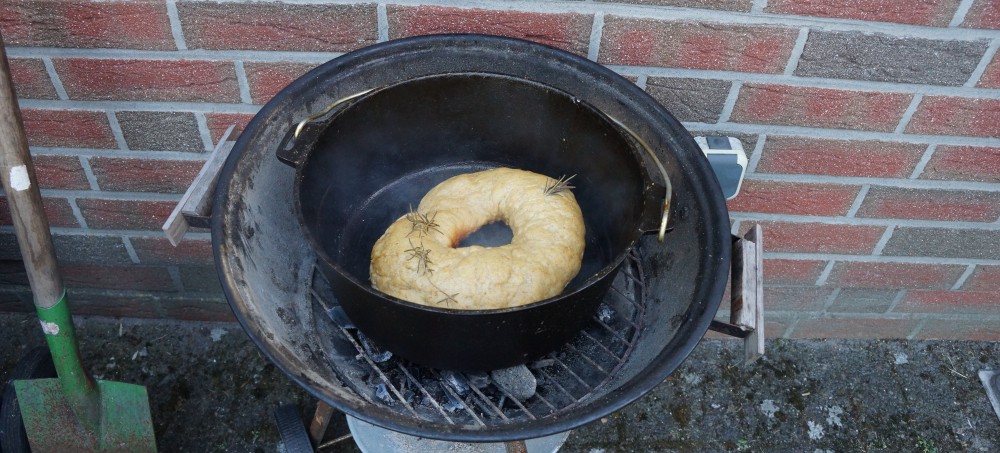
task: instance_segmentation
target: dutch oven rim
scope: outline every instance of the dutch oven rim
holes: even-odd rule
[[[241,133],[220,173],[214,199],[211,232],[215,268],[228,303],[243,330],[272,363],[309,394],[330,404],[349,415],[388,429],[428,438],[456,441],[494,442],[541,437],[570,430],[613,413],[634,402],[660,384],[686,359],[701,340],[719,309],[725,289],[726,279],[717,279],[705,288],[707,308],[699,315],[682,323],[671,339],[660,347],[658,353],[628,381],[590,401],[586,406],[589,410],[585,415],[571,416],[582,411],[570,411],[546,422],[520,426],[515,424],[491,426],[489,432],[455,429],[449,430],[424,423],[399,424],[398,417],[385,416],[382,412],[366,410],[372,403],[363,402],[361,406],[324,392],[302,373],[298,373],[280,359],[279,351],[256,331],[239,307],[245,301],[234,288],[228,262],[223,255],[222,235],[226,233],[226,226],[222,220],[233,174],[251,136],[261,132],[261,125],[272,119],[283,107],[280,93],[265,104],[243,129],[254,134]],[[549,56],[576,65],[584,65],[601,77],[623,80],[622,88],[644,104],[648,111],[673,130],[677,139],[698,150],[697,145],[677,119],[643,90],[607,67],[572,53],[546,45],[519,39],[477,34],[440,34],[418,36],[387,41],[353,51],[330,60],[289,84],[282,92],[300,89],[308,83],[307,77],[329,65],[341,65],[364,59],[370,55],[435,41],[473,41],[481,44],[491,42],[536,46],[547,49]],[[706,215],[728,223],[728,213],[721,191],[708,163],[684,169],[708,183],[701,187],[709,192],[703,194],[710,208]],[[726,228],[715,228],[714,234],[706,234],[707,247],[715,244],[723,255],[717,257],[717,269],[728,274],[731,267],[731,233]]]

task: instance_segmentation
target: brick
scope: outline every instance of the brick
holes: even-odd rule
[[[167,265],[200,266],[212,266],[214,262],[214,257],[210,240],[194,239],[186,238],[177,246],[172,246],[166,238],[156,237],[131,237],[130,241],[142,264]]]
[[[793,286],[786,287],[769,285],[764,288],[764,292],[765,314],[769,311],[808,311],[817,312],[822,310],[826,301],[832,292],[831,288],[823,288],[812,286],[805,287]]]
[[[20,290],[12,286],[7,286],[4,291],[0,292],[0,313],[34,313],[35,309],[31,299],[32,298],[30,288]]]
[[[916,291],[908,291],[904,297],[894,310],[898,312],[915,313],[974,314],[995,315],[1000,313],[1000,299],[995,292],[947,291],[914,290]]]
[[[194,114],[189,112],[161,112],[139,111],[122,111],[115,114],[120,125],[127,145],[131,150],[161,150],[199,152],[203,152],[205,147]]]
[[[992,62],[988,64],[988,65],[977,83],[977,87],[984,88],[1000,88],[1000,52],[994,55]]]
[[[193,299],[195,298],[165,298],[160,301],[166,317],[170,319],[189,321],[220,322],[236,322],[236,319],[229,305],[222,300],[205,298]]]
[[[163,223],[176,205],[176,201],[120,200],[94,199],[78,198],[77,203],[85,220],[90,228],[105,229],[144,230],[160,230]]]
[[[674,6],[721,10],[726,10],[746,12],[750,11],[752,4],[752,0],[607,0],[618,3],[625,3],[649,5]]]
[[[234,124],[236,125],[228,140],[235,141],[246,126],[254,117],[254,114],[230,113],[206,113],[206,120],[210,133],[213,144],[217,144],[222,135],[229,126]]]
[[[114,237],[87,235],[75,235],[53,234],[53,241],[60,265],[72,263],[109,265],[116,264],[133,264],[120,237]]]
[[[41,59],[17,58],[8,58],[11,79],[12,79],[16,94],[19,98],[26,99],[55,99],[59,98],[43,63]]]
[[[1000,29],[1000,1],[996,0],[975,0],[965,17],[965,19],[962,24],[963,27],[997,29]]]
[[[985,147],[939,145],[935,150],[929,162],[920,176],[921,179],[948,180],[961,180],[996,183],[1000,182],[1000,147],[991,148]]]
[[[964,270],[966,266],[955,265],[879,262],[838,262],[834,266],[826,284],[830,286],[837,286],[858,288],[915,289],[943,289],[951,287]]]
[[[119,290],[163,291],[177,291],[166,269],[161,267],[139,266],[71,265],[59,266],[66,287],[77,288],[97,288]]]
[[[0,284],[7,286],[27,286],[29,282],[23,261],[15,260],[0,260]]]
[[[830,216],[843,215],[847,213],[860,188],[855,186],[829,184],[797,183],[751,180],[745,180],[737,197],[727,203],[730,211],[804,215]]]
[[[826,261],[814,260],[764,259],[764,276],[765,284],[770,285],[813,285],[826,265]]]
[[[985,98],[981,99],[939,96],[928,96],[923,98],[906,129],[906,133],[944,135],[965,135],[983,137],[1000,138],[1000,99],[993,99]]]
[[[798,34],[798,29],[757,25],[753,26],[720,24],[703,22],[682,22],[607,16],[605,20],[598,61],[604,64],[616,64],[642,66],[654,66],[764,73],[781,73],[784,69]]]
[[[50,227],[78,227],[80,226],[75,217],[68,200],[64,198],[43,197],[43,208],[46,214]],[[5,197],[0,197],[0,225],[12,225],[12,217],[8,201]]]
[[[158,298],[147,295],[125,296],[110,295],[103,292],[96,293],[92,290],[84,290],[68,288],[68,296],[73,313],[79,315],[138,318],[150,318],[155,319],[164,317]]]
[[[505,10],[465,9],[434,6],[408,6],[388,5],[389,38],[394,39],[412,36],[448,33],[476,33],[511,37],[533,41],[582,55],[587,55],[593,19],[591,15],[572,13],[561,13],[555,14]]]
[[[883,255],[892,256],[917,256],[983,259],[1000,259],[1000,231],[991,230],[944,228],[902,227],[897,227],[883,251]]]
[[[222,294],[222,289],[218,275],[214,267],[208,266],[189,266],[180,268],[180,277],[185,291]]]
[[[21,109],[22,118],[29,145],[34,146],[94,148],[112,149],[117,147],[107,116],[102,112],[74,110],[55,110]]]
[[[760,160],[756,169],[757,173],[810,174],[837,176],[890,178],[905,178],[910,175],[922,156],[927,146],[919,144],[897,142],[817,139],[805,137],[777,136],[768,135]]]
[[[894,290],[863,288],[842,288],[840,292],[828,309],[829,312],[856,313],[885,313],[891,306],[898,294],[898,290]]]
[[[239,89],[233,63],[222,61],[192,60],[151,60],[89,59],[70,58],[54,60],[54,64],[69,97],[75,100],[116,100],[163,101],[240,102]]]
[[[910,319],[878,319],[856,318],[826,318],[824,319],[803,319],[797,325],[791,336],[793,338],[808,338],[813,339],[832,338],[883,339],[904,339],[918,326],[918,321]]]
[[[994,322],[990,323],[979,320],[972,321],[945,319],[930,319],[915,336],[914,340],[951,340],[974,341],[988,341],[995,342],[1000,341],[1000,323]]]
[[[247,76],[252,101],[256,104],[264,104],[290,83],[318,65],[307,63],[280,62],[274,63],[260,63],[246,62],[244,66]]]
[[[32,158],[40,188],[45,189],[89,189],[90,186],[79,159],[77,156],[40,155],[35,154]]]
[[[205,163],[201,161],[140,159],[101,157],[91,157],[90,164],[101,190],[108,191],[176,193],[184,193]]]
[[[1000,292],[1000,266],[994,265],[978,265],[970,276],[966,281],[961,288],[962,290],[977,291],[989,291]]]
[[[921,189],[874,186],[868,192],[857,214],[858,217],[880,218],[983,222],[991,222],[1000,218],[1000,192],[984,191]]]
[[[889,22],[918,25],[948,26],[961,0],[925,0],[910,2],[901,2],[890,0],[817,0],[811,1],[787,0],[769,0],[764,10],[769,13],[786,14],[870,21]]]
[[[966,82],[979,63],[988,45],[987,41],[938,40],[915,38],[901,38],[880,34],[812,30],[794,74],[800,76],[908,83],[960,86]]]
[[[775,124],[890,132],[894,131],[912,98],[912,94],[881,92],[843,90],[808,87],[798,87],[768,84],[743,84],[732,115],[732,121],[746,123]]]
[[[681,121],[714,123],[718,122],[732,83],[727,81],[683,78],[667,78],[651,77],[647,80],[646,91],[676,117]]]
[[[234,49],[344,52],[375,44],[377,37],[376,7],[373,3],[353,5],[312,5],[256,2],[248,3],[199,2],[178,2],[178,12],[188,48],[222,50]]]
[[[815,223],[770,222],[758,222],[763,229],[766,239],[766,250],[770,252],[829,253],[842,254],[870,254],[887,227],[879,226],[830,224]],[[744,222],[743,227],[749,227],[750,223]]]
[[[42,0],[23,2],[0,2],[0,26],[3,30],[4,38],[8,46],[62,47],[79,48],[120,48],[158,50],[175,50],[176,46],[171,31],[165,3],[148,1],[105,1],[99,2],[76,0]]]

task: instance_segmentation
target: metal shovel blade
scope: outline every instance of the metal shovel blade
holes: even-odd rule
[[[83,427],[66,398],[59,379],[14,380],[15,388],[24,425],[32,451],[36,453],[53,452],[131,452],[139,453],[156,452],[156,445],[146,389],[140,385],[108,381],[96,381],[100,402],[100,428],[94,432]]]

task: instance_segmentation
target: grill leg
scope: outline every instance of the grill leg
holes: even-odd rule
[[[326,432],[332,416],[334,412],[334,408],[323,401],[318,401],[315,413],[309,427],[309,435],[314,445],[319,445],[323,438]]]

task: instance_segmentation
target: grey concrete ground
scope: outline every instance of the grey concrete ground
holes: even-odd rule
[[[769,341],[767,357],[746,369],[737,365],[741,345],[733,341],[705,340],[675,374],[656,389],[621,412],[574,431],[562,452],[670,452],[674,451],[843,452],[868,451],[907,452],[1000,451],[1000,423],[992,410],[976,371],[1000,366],[1000,343],[920,341]],[[147,385],[160,450],[164,452],[276,452],[279,438],[271,413],[280,403],[297,403],[305,414],[313,408],[314,401],[261,356],[236,324],[171,323],[90,318],[77,320],[85,363],[99,378]],[[34,316],[0,313],[0,344],[9,345],[0,351],[0,374],[5,375],[28,347],[43,344]],[[339,452],[358,451],[349,440],[324,451]],[[341,416],[327,434],[331,437],[347,432]]]

